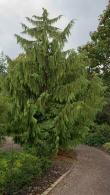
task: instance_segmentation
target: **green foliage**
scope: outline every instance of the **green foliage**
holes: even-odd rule
[[[86,135],[85,143],[92,146],[101,146],[107,142],[109,142],[110,140],[110,126],[108,124],[104,124],[98,125],[99,124],[94,124],[91,128],[87,136]]]
[[[6,58],[2,52],[0,55],[0,143],[4,135],[6,135],[6,131],[8,124],[8,114],[10,109],[10,105],[9,98],[7,95],[6,87],[5,85],[7,74],[6,70],[7,66],[7,62]]]
[[[110,142],[106,143],[103,145],[103,147],[106,151],[110,153]]]
[[[9,119],[9,115],[8,115],[10,111],[10,108],[9,101],[8,97],[1,95],[0,96],[0,143],[1,141],[6,134],[6,132],[8,125]]]
[[[109,3],[106,9],[100,17],[100,20],[99,25],[97,31],[95,31],[95,32],[91,34],[91,36],[95,49],[95,59],[97,59],[98,63],[98,65],[103,65],[102,68],[103,71],[106,72],[110,70],[110,65],[109,67],[110,61],[110,45],[109,47],[110,39],[109,41],[110,37],[110,3]]]
[[[106,135],[105,137],[102,133],[102,137],[99,132],[98,134],[99,131],[96,130],[96,134],[97,134],[93,139],[91,132],[90,133],[90,140],[92,140],[88,142],[95,142],[96,145],[102,144],[108,141],[109,141],[107,135],[108,130],[107,131],[104,127],[104,126],[106,122],[109,126],[107,128],[108,129],[110,129],[110,2],[109,3],[106,9],[102,14],[99,19],[99,24],[97,29],[95,32],[91,33],[91,42],[88,43],[83,47],[78,50],[81,52],[85,52],[88,57],[90,62],[89,71],[90,72],[96,72],[102,80],[106,88],[104,96],[106,104],[104,106],[101,112],[99,112],[96,118],[95,122],[97,123],[98,129],[100,128],[104,129]],[[98,136],[99,134],[99,138]]]
[[[84,54],[77,54],[74,50],[66,51],[63,49],[69,35],[73,22],[72,20],[63,31],[60,30],[53,25],[61,16],[53,19],[49,19],[47,10],[43,9],[43,13],[41,17],[33,16],[33,19],[26,18],[33,26],[33,28],[23,24],[22,26],[24,30],[22,34],[27,34],[31,36],[33,40],[27,40],[17,35],[16,35],[18,43],[23,47],[24,53],[19,56],[14,60],[10,62],[8,79],[9,87],[8,89],[13,100],[13,104],[11,128],[15,135],[15,140],[22,144],[27,144],[36,148],[38,157],[49,156],[56,153],[60,147],[62,148],[78,144],[85,136],[92,122],[95,118],[96,113],[102,108],[103,102],[103,93],[104,89],[101,81],[95,73],[88,75],[87,68],[89,64],[88,60]]]
[[[18,192],[16,193],[19,194],[19,190],[25,186],[28,186],[34,177],[38,177],[50,166],[50,162],[46,159],[40,159],[38,158],[33,154],[23,151],[21,152],[10,152],[0,153],[0,194],[4,194],[4,193],[12,195],[14,192]]]
[[[109,72],[110,72],[110,38],[110,3],[109,3],[106,9],[102,14],[99,19],[99,23],[98,27],[96,31],[90,34],[91,38],[91,42],[87,43],[86,45],[81,48],[78,49],[81,51],[85,51],[89,58],[91,62],[91,65],[92,71],[94,70],[100,73],[101,73],[102,76]],[[107,78],[108,80],[108,77]]]

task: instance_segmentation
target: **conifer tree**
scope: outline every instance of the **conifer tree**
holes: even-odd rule
[[[10,63],[8,83],[10,83],[9,88],[10,94],[13,98],[13,120],[11,124],[14,128],[15,135],[17,134],[16,138],[20,143],[29,144],[36,147],[38,155],[49,155],[61,148],[66,148],[71,145],[76,145],[81,141],[87,132],[90,125],[94,119],[97,111],[101,109],[101,105],[103,101],[103,88],[101,80],[93,73],[89,78],[87,72],[88,61],[84,55],[79,55],[72,50],[64,51],[64,46],[70,33],[70,30],[73,24],[72,20],[63,31],[53,25],[62,17],[60,16],[53,19],[49,19],[47,10],[43,9],[43,13],[41,17],[35,16],[35,15],[31,18],[26,18],[34,27],[29,27],[22,23],[23,30],[23,34],[29,35],[32,39],[28,40],[18,35],[16,35],[17,40],[24,50],[24,53],[18,56],[15,60]]]

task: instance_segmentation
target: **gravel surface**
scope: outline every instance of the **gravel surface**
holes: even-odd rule
[[[21,149],[20,145],[14,143],[13,138],[11,137],[7,137],[9,136],[5,137],[5,139],[1,145],[0,146],[0,150],[4,152],[9,151],[11,151],[13,148],[16,152],[16,150],[21,150]]]
[[[78,157],[77,155],[78,160],[76,165],[73,169],[71,173],[60,183],[57,185],[49,195],[110,195],[110,155],[109,155],[105,153],[104,152],[92,147],[84,146],[80,145],[76,150]]]

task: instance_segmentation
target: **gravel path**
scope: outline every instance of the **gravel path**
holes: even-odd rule
[[[14,143],[13,139],[11,138],[13,137],[5,137],[5,141],[0,145],[0,151],[6,152],[7,150],[8,152],[11,151],[13,148],[16,152],[17,150],[21,150],[21,149],[20,145]]]
[[[78,160],[76,165],[68,176],[59,184],[56,187],[49,195],[110,195],[110,155],[107,154],[95,148],[86,146],[81,146],[76,149],[78,156]]]

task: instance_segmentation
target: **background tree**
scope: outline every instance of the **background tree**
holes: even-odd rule
[[[102,78],[103,82],[106,87],[105,96],[105,100],[106,104],[103,109],[102,112],[98,113],[96,121],[96,127],[93,127],[94,130],[91,131],[93,131],[92,142],[94,142],[94,138],[96,133],[95,130],[97,129],[101,130],[99,135],[103,134],[104,135],[102,132],[105,132],[105,137],[107,138],[108,135],[108,137],[107,141],[110,140],[110,3],[109,3],[106,9],[100,17],[99,20],[99,24],[97,29],[95,32],[91,33],[91,42],[87,43],[84,47],[80,48],[79,49],[80,52],[85,52],[88,57],[90,61],[89,71],[98,73],[98,75]],[[105,140],[104,137],[98,136],[98,139],[103,140],[101,143],[102,145]],[[100,125],[102,125],[102,129],[101,127]],[[105,128],[104,126],[105,124]],[[105,130],[106,128],[106,132]]]
[[[99,25],[96,32],[91,33],[91,42],[82,48],[87,51],[88,56],[91,62],[91,69],[99,73],[99,76],[103,79],[104,85],[108,86],[105,94],[105,98],[108,103],[107,104],[104,108],[104,109],[101,115],[100,116],[100,122],[106,122],[110,124],[110,3],[109,3],[106,9],[100,17],[100,20]]]
[[[60,16],[53,19],[49,19],[47,10],[43,9],[43,13],[41,17],[33,15],[32,19],[26,18],[34,27],[29,27],[22,23],[23,30],[24,28],[23,34],[27,34],[33,38],[28,40],[18,35],[16,35],[18,43],[22,46],[25,52],[11,62],[9,68],[9,76],[8,78],[10,95],[13,97],[13,109],[12,113],[13,119],[11,125],[17,136],[15,138],[18,142],[36,147],[38,155],[42,156],[49,155],[61,148],[66,148],[71,145],[75,145],[81,142],[88,130],[95,117],[96,113],[101,109],[103,100],[103,88],[101,80],[93,73],[89,77],[87,73],[88,59],[82,54],[77,54],[72,50],[64,51],[64,46],[70,33],[70,30],[73,24],[72,20],[63,31],[52,25],[62,17]]]
[[[97,31],[91,34],[91,36],[93,43],[95,46],[95,58],[100,69],[101,75],[101,76],[103,79],[104,83],[107,87],[106,93],[105,96],[106,100],[108,103],[105,107],[103,111],[102,115],[100,119],[110,124],[110,3],[109,3],[106,9],[100,17],[100,20],[99,25]]]

